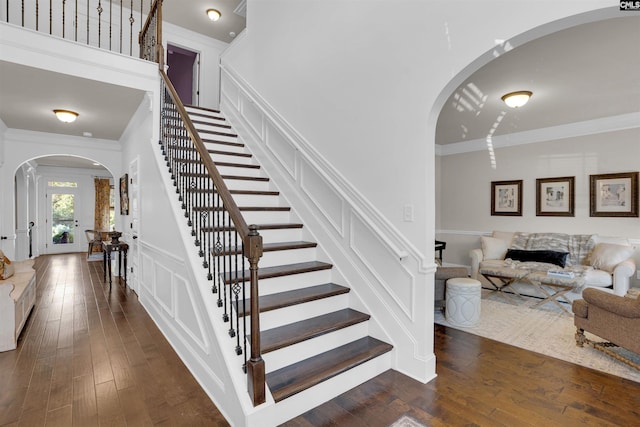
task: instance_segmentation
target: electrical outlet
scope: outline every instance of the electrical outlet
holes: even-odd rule
[[[414,209],[413,205],[409,204],[403,206],[403,221],[406,222],[413,222],[414,220]]]

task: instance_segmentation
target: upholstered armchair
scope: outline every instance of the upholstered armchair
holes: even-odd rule
[[[468,272],[466,267],[440,267],[437,268],[435,275],[435,284],[434,305],[436,309],[444,310],[445,305],[446,285],[446,280],[453,278],[463,278],[468,277]]]
[[[640,354],[640,298],[622,297],[593,288],[588,288],[583,291],[583,299],[573,301],[574,324],[577,328],[576,337],[576,344],[581,347],[585,344],[589,345],[635,368],[640,370],[640,365],[609,350],[610,347],[618,346],[633,352]],[[596,342],[589,339],[584,335],[585,331],[602,338],[606,342]]]

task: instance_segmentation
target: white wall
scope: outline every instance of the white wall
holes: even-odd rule
[[[600,134],[581,136],[496,149],[497,169],[491,169],[488,152],[484,150],[443,156],[439,160],[442,166],[437,180],[442,191],[440,204],[439,237],[449,242],[444,258],[446,263],[469,265],[468,251],[479,246],[479,235],[497,230],[519,231],[560,232],[574,234],[599,234],[605,236],[620,236],[640,242],[640,218],[610,217],[590,217],[589,184],[589,175],[622,172],[640,171],[640,128],[621,130]],[[536,216],[536,178],[575,176],[575,217],[552,217]],[[490,216],[491,181],[523,179],[523,215],[519,217]]]

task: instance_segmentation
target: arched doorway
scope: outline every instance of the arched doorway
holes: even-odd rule
[[[109,193],[105,202],[109,205],[101,207],[108,210],[100,228],[106,231],[113,225],[114,217],[113,174],[96,160],[66,155],[36,157],[24,163],[15,172],[16,258],[21,259],[44,254],[83,252],[87,250],[87,238],[84,230],[95,229],[97,195],[100,181]]]

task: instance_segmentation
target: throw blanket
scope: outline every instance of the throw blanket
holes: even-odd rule
[[[587,258],[594,246],[594,242],[593,235],[572,235],[560,233],[536,233],[516,232],[511,245],[511,249],[532,250],[551,250],[561,252],[568,252],[569,254],[567,261],[567,265],[583,265],[587,264]]]

